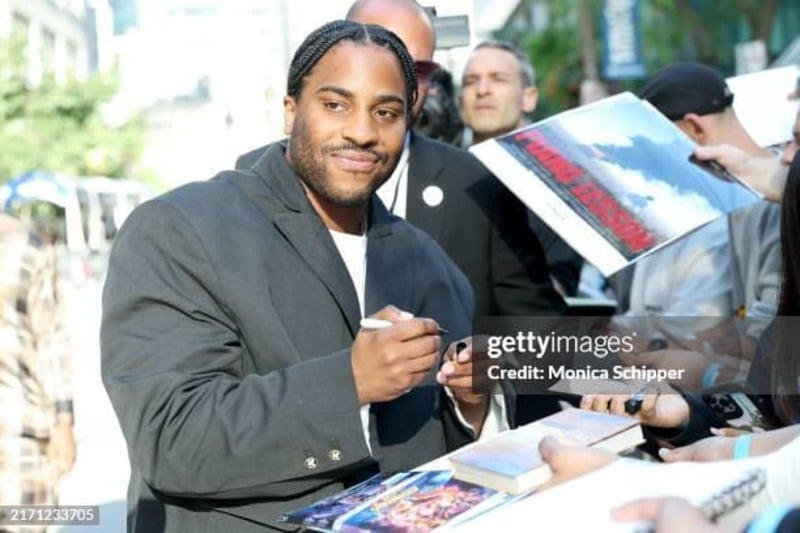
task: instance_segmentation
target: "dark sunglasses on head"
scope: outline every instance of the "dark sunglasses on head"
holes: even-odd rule
[[[421,84],[429,84],[433,76],[441,67],[437,62],[426,60],[418,60],[414,62],[417,72],[418,79]]]

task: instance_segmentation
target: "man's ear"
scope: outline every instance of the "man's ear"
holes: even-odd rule
[[[533,86],[523,87],[522,104],[522,109],[524,113],[530,113],[534,111],[537,105],[538,101],[538,89]]]
[[[689,136],[695,142],[700,145],[706,144],[708,134],[706,130],[705,124],[701,116],[694,113],[687,113],[683,118],[675,122],[677,126]]]
[[[294,97],[289,96],[285,96],[283,100],[284,110],[284,134],[290,135],[292,131],[295,118],[296,109],[297,103]]]

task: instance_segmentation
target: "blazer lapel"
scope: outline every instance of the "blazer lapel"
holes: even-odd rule
[[[444,168],[444,163],[435,152],[433,142],[425,137],[412,133],[409,156],[406,219],[439,241],[448,200],[445,185],[439,178]],[[436,203],[438,194],[441,194],[441,202]]]
[[[274,143],[251,169],[262,181],[262,186],[257,186],[252,182],[248,184],[255,201],[260,205],[269,218],[274,217],[274,224],[300,256],[324,284],[340,308],[352,335],[358,331],[361,314],[357,295],[348,271],[327,229],[308,203],[298,178],[285,159],[284,150],[280,143]]]
[[[398,235],[393,232],[392,222],[398,220],[390,215],[378,198],[374,195],[371,209],[367,245],[367,268],[365,298],[365,314],[369,315],[390,304],[401,309],[413,312],[409,307],[411,302],[415,301],[413,292],[415,285],[409,281],[415,274],[410,265],[411,257],[406,253],[404,243]]]
[[[328,231],[315,214],[305,213],[283,213],[275,216],[275,224],[296,251],[315,273],[327,288],[341,310],[348,324],[351,333],[354,337],[359,328],[361,313],[356,292],[346,267]],[[301,286],[298,290],[303,290]]]

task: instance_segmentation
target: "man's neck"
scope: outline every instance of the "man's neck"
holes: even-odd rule
[[[352,207],[336,205],[317,198],[312,194],[307,192],[307,196],[313,208],[322,220],[324,225],[329,229],[338,232],[359,235],[364,234],[366,230],[366,217],[368,204]]]
[[[476,144],[488,139],[492,137],[493,136],[488,135],[480,134],[474,131],[472,133],[472,144]]]

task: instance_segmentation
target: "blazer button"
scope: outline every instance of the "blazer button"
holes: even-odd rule
[[[328,456],[331,461],[339,461],[342,459],[342,455],[341,450],[337,449],[334,448],[329,451]]]
[[[308,456],[304,461],[304,465],[306,469],[312,470],[318,467],[318,460],[314,457],[312,456]]]

